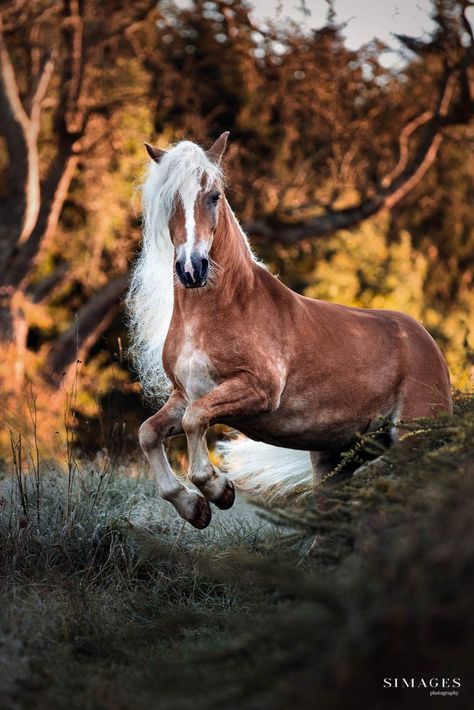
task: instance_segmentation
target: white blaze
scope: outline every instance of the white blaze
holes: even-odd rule
[[[186,241],[184,246],[185,256],[185,265],[184,269],[193,275],[193,269],[191,261],[191,255],[195,242],[196,235],[195,232],[195,204],[200,188],[199,182],[190,182],[182,188],[180,192],[185,218],[185,223]]]

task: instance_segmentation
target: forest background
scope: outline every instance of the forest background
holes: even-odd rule
[[[386,63],[387,46],[376,39],[358,49],[349,48],[334,5],[327,2],[327,22],[319,30],[309,30],[300,23],[258,21],[245,0],[194,0],[183,7],[147,0],[39,0],[35,2],[0,2],[0,385],[3,393],[0,432],[2,453],[8,452],[10,432],[34,432],[53,450],[64,413],[74,411],[74,429],[85,451],[96,451],[118,437],[134,446],[137,426],[148,415],[128,355],[123,303],[129,272],[140,245],[140,185],[146,168],[145,139],[163,147],[186,137],[207,146],[225,129],[232,133],[226,164],[229,198],[257,253],[288,286],[305,295],[357,306],[401,309],[422,321],[444,350],[456,389],[472,389],[474,355],[474,266],[473,55],[472,6],[467,0],[436,0],[432,6],[433,32],[422,37],[396,36],[399,61]],[[303,2],[302,14],[312,8]]]

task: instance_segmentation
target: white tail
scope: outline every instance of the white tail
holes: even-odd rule
[[[300,493],[305,493],[311,490],[312,480],[312,469],[309,452],[282,448],[251,440],[245,437],[239,437],[234,439],[221,442],[218,446],[218,452],[223,460],[223,465],[227,473],[236,485],[244,494],[273,500]]]

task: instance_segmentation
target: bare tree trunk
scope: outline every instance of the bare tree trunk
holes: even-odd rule
[[[80,309],[69,329],[62,334],[55,342],[48,353],[44,377],[47,382],[57,386],[62,379],[67,379],[69,370],[73,367],[77,360],[85,360],[90,349],[109,325],[121,306],[121,300],[125,292],[127,281],[127,275],[120,275],[113,279]]]
[[[92,84],[102,72],[103,50],[123,42],[125,35],[156,15],[156,0],[112,4],[111,11],[91,0],[60,0],[48,3],[4,3],[0,11],[0,132],[5,137],[8,156],[8,196],[0,206],[0,341],[3,353],[11,353],[16,389],[20,388],[24,377],[27,349],[28,326],[25,315],[27,302],[42,300],[67,276],[64,265],[40,284],[31,284],[33,274],[56,232],[61,213],[90,132],[91,115],[116,110],[129,98],[110,101],[106,94],[102,103],[97,99],[105,93]],[[83,358],[110,322],[120,305],[120,295],[125,287],[125,276],[111,282],[79,310],[76,323],[55,343],[48,355],[49,381],[57,386],[62,373],[71,367],[78,355]],[[50,107],[56,154],[47,156],[48,173],[42,170],[39,136],[46,96],[54,71],[55,77]],[[31,72],[25,77],[24,66],[16,76],[14,65],[18,51],[22,61],[29,55]]]
[[[68,150],[64,150],[58,155],[42,190],[41,201],[41,207],[34,227],[29,237],[24,243],[10,263],[7,277],[9,284],[15,288],[25,287],[27,278],[36,265],[40,256],[48,246],[56,230],[62,208],[67,197],[70,185],[79,161],[79,154],[74,154],[72,144]]]
[[[17,305],[24,295],[20,294],[14,299],[15,289],[17,285],[11,277],[11,260],[29,238],[37,223],[41,203],[40,170],[38,148],[38,138],[40,126],[41,106],[50,81],[54,66],[52,59],[48,59],[43,63],[32,99],[29,115],[22,104],[13,66],[4,40],[0,15],[0,107],[1,129],[6,138],[9,155],[8,182],[10,191],[10,198],[4,202],[0,214],[1,229],[0,236],[1,253],[0,276],[1,313],[0,318],[0,337],[3,341],[17,343],[21,349],[15,381],[20,380],[23,369],[26,340],[23,308]]]
[[[24,308],[25,297],[22,291],[17,291],[13,299],[12,308],[12,344],[15,350],[14,383],[14,388],[18,393],[21,389],[24,381],[26,352],[27,348],[28,324],[25,317]]]

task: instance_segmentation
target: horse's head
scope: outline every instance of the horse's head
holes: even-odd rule
[[[173,149],[168,152],[144,143],[151,158],[164,169],[165,179],[176,186],[172,199],[172,207],[169,211],[168,227],[175,251],[175,268],[177,277],[185,288],[198,288],[207,285],[209,270],[209,254],[217,225],[222,187],[220,165],[229,133],[225,131],[206,153],[194,145],[188,144],[189,152],[173,156]]]

